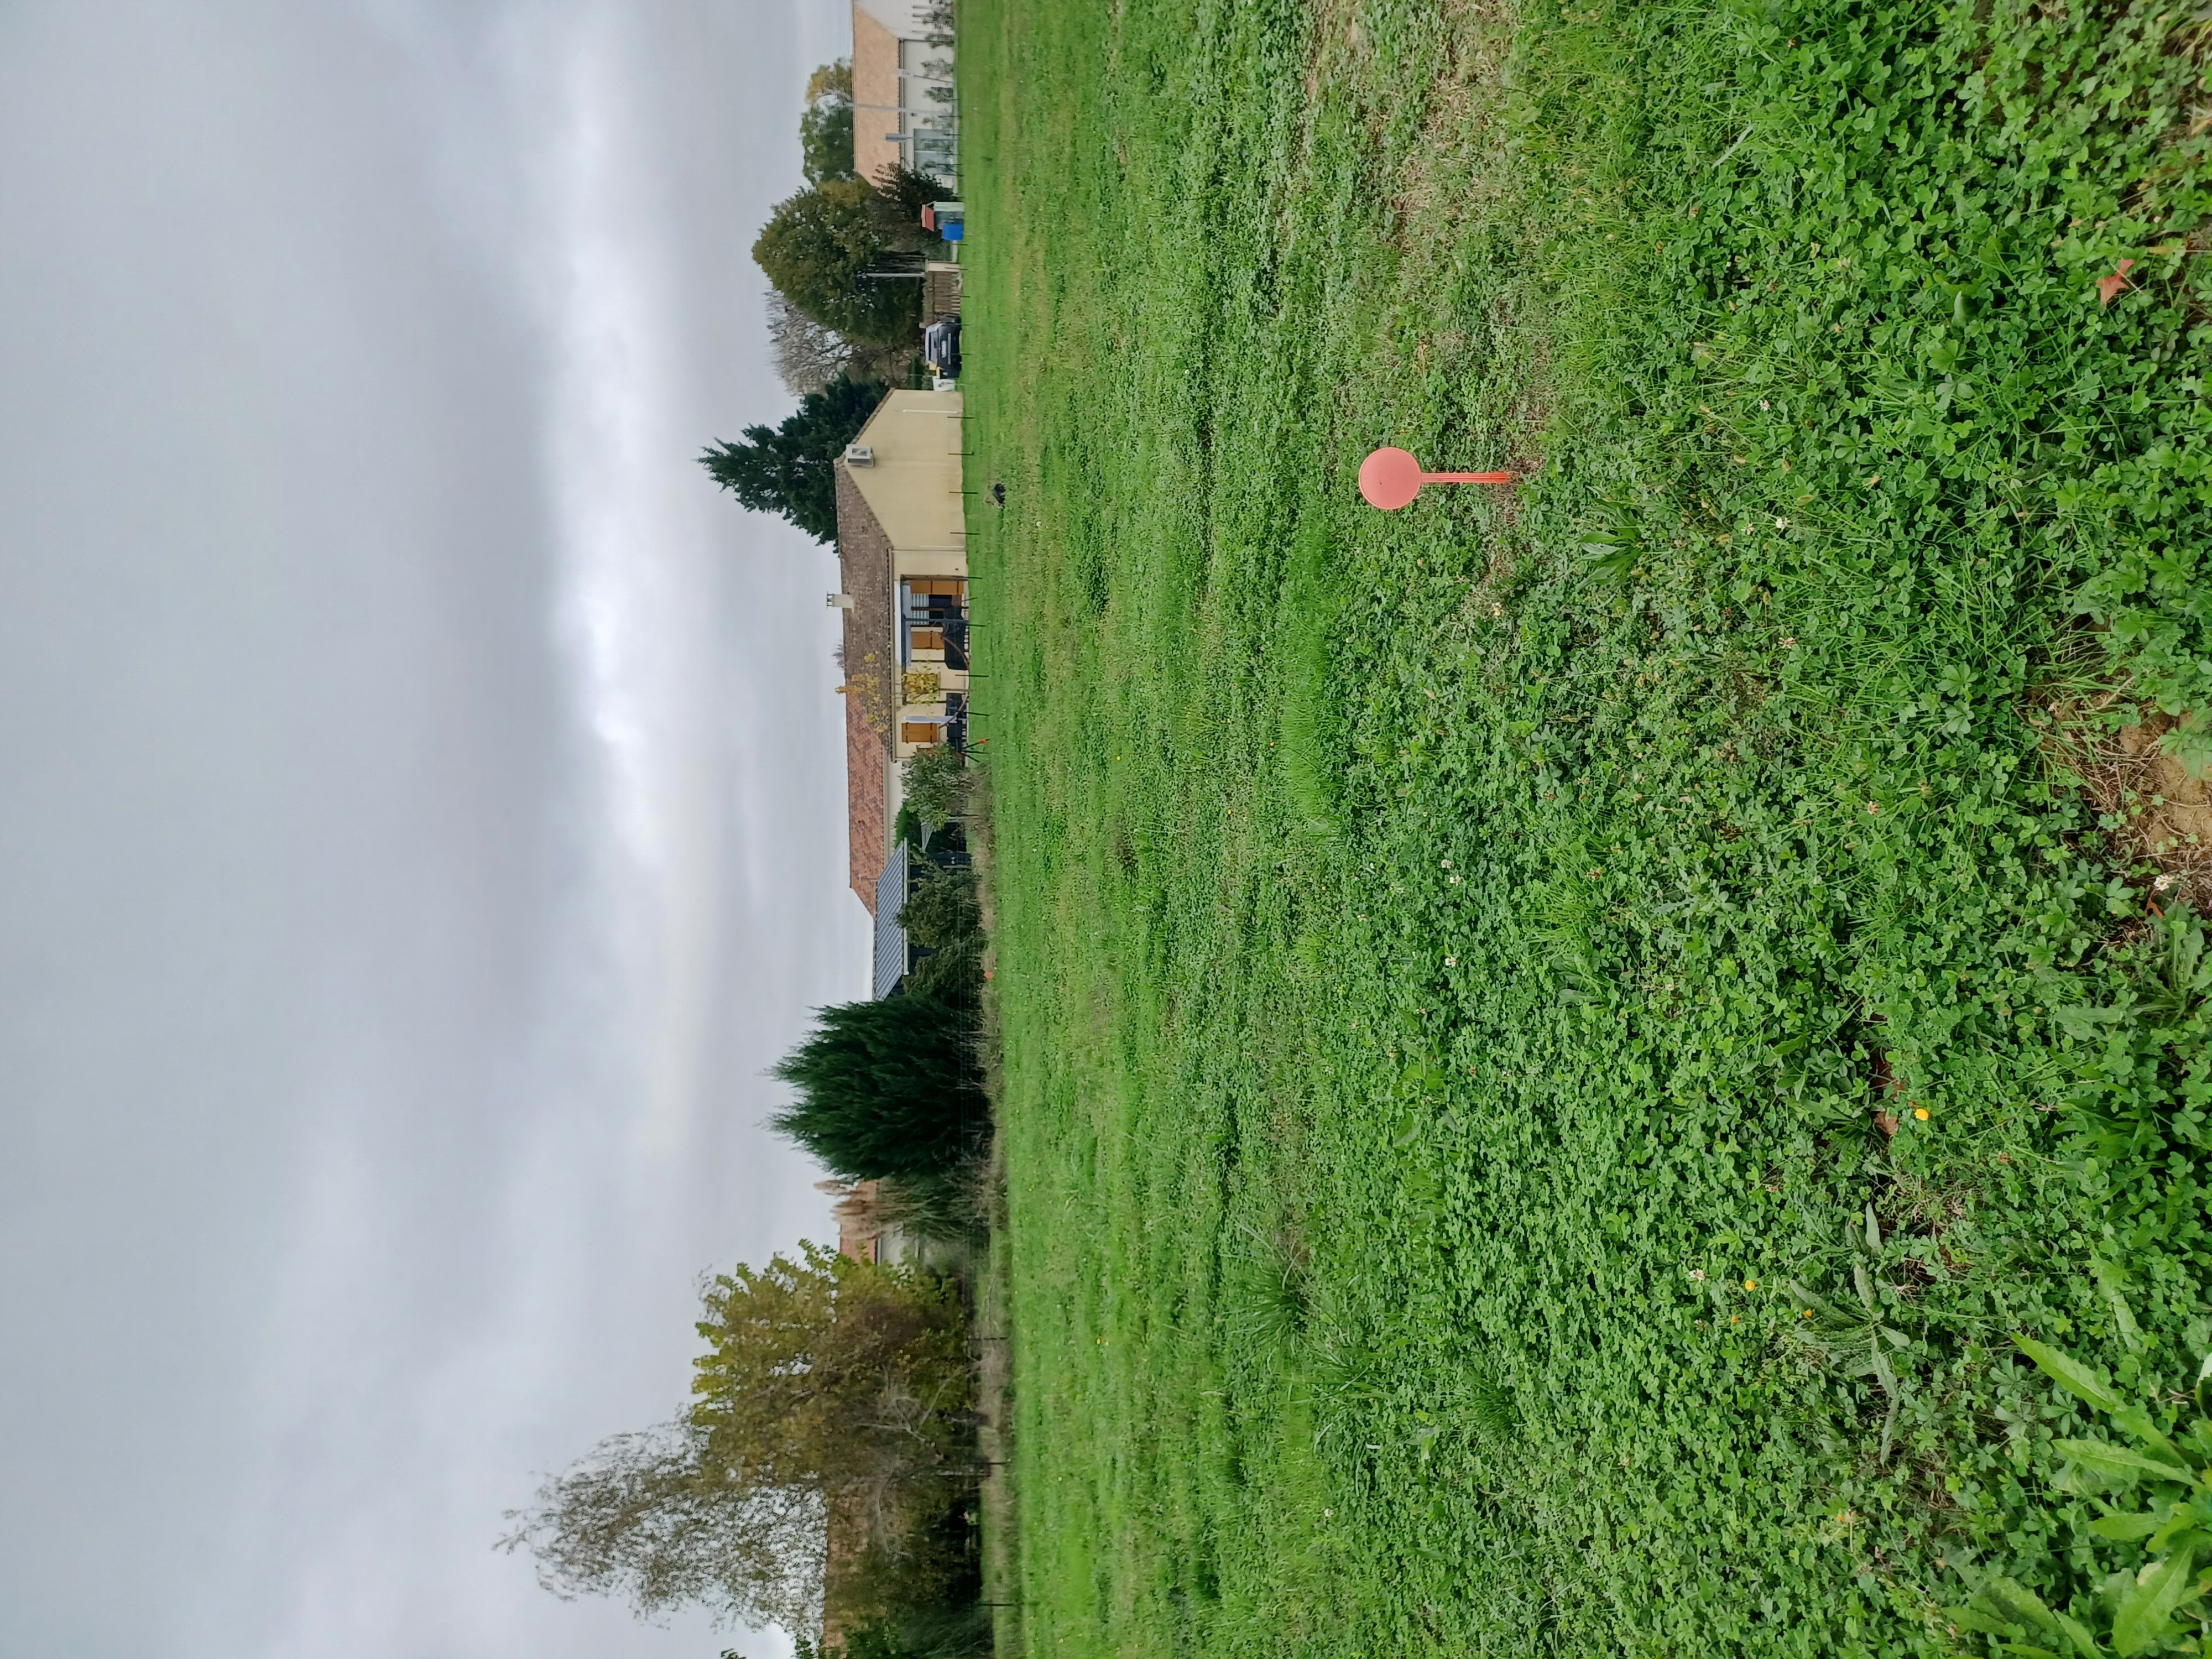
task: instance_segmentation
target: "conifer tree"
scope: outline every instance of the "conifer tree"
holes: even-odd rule
[[[841,374],[820,392],[805,394],[796,411],[777,428],[758,425],[745,428],[738,443],[719,440],[701,453],[700,461],[714,480],[750,509],[781,514],[821,542],[834,544],[837,535],[834,464],[881,402],[885,388],[877,382],[852,380]]]
[[[772,1127],[796,1139],[834,1173],[850,1180],[896,1176],[935,1177],[949,1169],[988,1134],[988,1102],[981,1091],[973,1016],[929,996],[910,994],[823,1008],[816,1031],[775,1069],[775,1075],[797,1086],[800,1097],[793,1107],[771,1119]]]

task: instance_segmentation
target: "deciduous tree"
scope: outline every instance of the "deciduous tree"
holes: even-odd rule
[[[797,1260],[777,1255],[763,1270],[743,1267],[708,1282],[698,1331],[709,1346],[696,1364],[693,1407],[679,1419],[647,1433],[615,1436],[541,1489],[501,1544],[534,1554],[543,1582],[557,1594],[616,1595],[650,1619],[690,1602],[726,1620],[808,1629],[819,1616],[830,1516],[859,1525],[869,1544],[891,1547],[979,1472],[973,1449],[972,1383],[957,1300],[949,1285],[915,1271],[857,1261],[805,1243]]]
[[[866,1492],[880,1503],[884,1483],[948,1473],[973,1475],[971,1379],[957,1300],[949,1286],[913,1270],[860,1261],[807,1243],[797,1261],[778,1255],[763,1270],[743,1267],[713,1279],[702,1294],[706,1316],[696,1328],[710,1347],[696,1364],[691,1423],[708,1431],[711,1452],[766,1487],[803,1486],[845,1498]]]
[[[902,764],[902,797],[923,822],[934,829],[948,823],[965,811],[969,783],[967,759],[962,750],[950,744],[936,744],[919,750]]]
[[[505,1549],[526,1548],[536,1559],[541,1583],[565,1599],[594,1594],[625,1601],[641,1617],[655,1620],[681,1605],[700,1605],[723,1621],[806,1628],[818,1613],[824,1561],[825,1497],[802,1486],[764,1489],[716,1461],[707,1428],[683,1418],[645,1432],[612,1436],[565,1473],[545,1482],[527,1510],[509,1514],[514,1530],[501,1542]]]
[[[816,69],[806,85],[806,106],[801,116],[802,172],[808,183],[817,185],[831,179],[854,177],[854,125],[850,60],[841,59]]]
[[[857,340],[890,343],[909,340],[919,319],[919,283],[869,279],[881,267],[889,246],[884,239],[884,210],[872,186],[857,178],[828,179],[778,204],[753,246],[753,258],[779,291],[805,313],[835,331]]]
[[[911,253],[940,247],[941,239],[923,228],[921,217],[923,208],[953,197],[952,187],[932,174],[896,164],[878,171],[871,185],[871,209],[884,246]]]
[[[767,325],[778,377],[787,391],[796,395],[823,391],[830,381],[850,370],[855,354],[853,343],[804,313],[781,293],[772,288],[764,295]]]

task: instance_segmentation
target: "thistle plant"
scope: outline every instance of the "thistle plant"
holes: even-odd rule
[[[2124,1567],[2108,1576],[2070,1612],[2055,1610],[2015,1581],[2001,1576],[1986,1583],[1970,1603],[1952,1614],[1960,1626],[1995,1637],[1997,1652],[2050,1659],[2100,1659],[2160,1652],[2203,1652],[2202,1634],[2177,1632],[2176,1619],[2212,1590],[2212,1572],[2195,1577],[2197,1565],[2212,1562],[2212,1355],[2201,1366],[2194,1391],[2195,1420],[2169,1434],[2142,1406],[2127,1401],[2085,1364],[2023,1334],[2013,1340],[2046,1376],[2108,1418],[2135,1445],[2072,1438],[2054,1443],[2068,1461],[2055,1480],[2063,1489],[2094,1498],[2101,1510],[2087,1530],[2112,1543],[2140,1543],[2146,1559],[2133,1572]],[[2122,1508],[2121,1495],[2144,1506]]]

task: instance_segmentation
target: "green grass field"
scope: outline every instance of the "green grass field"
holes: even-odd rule
[[[2075,1605],[2142,1551],[2091,1535],[2094,1500],[2055,1489],[2053,1438],[2103,1431],[2018,1356],[2014,1330],[2054,1340],[2166,1413],[2211,1341],[2203,990],[2154,916],[2141,838],[2081,793],[2067,760],[2158,707],[2193,762],[2212,665],[2204,282],[2206,27],[2186,7],[1741,3],[1684,7],[962,0],[969,439],[974,551],[981,735],[992,765],[1016,1438],[1012,1583],[1028,1654],[1908,1654],[1966,1649],[1948,1613],[1998,1571]],[[1442,466],[1521,470],[1514,491],[1438,490],[1389,517],[1357,501],[1358,461],[1383,442]],[[2097,281],[2135,261],[2108,308]]]

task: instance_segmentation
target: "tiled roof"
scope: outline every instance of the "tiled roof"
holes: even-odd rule
[[[854,603],[843,614],[843,659],[846,684],[850,885],[872,915],[876,884],[889,848],[886,815],[887,767],[895,756],[896,660],[891,550],[889,538],[841,460],[835,465],[841,586]]]
[[[877,880],[886,855],[888,836],[884,745],[880,735],[868,726],[857,696],[848,696],[846,711],[848,787],[848,882],[863,905],[874,914]]]

